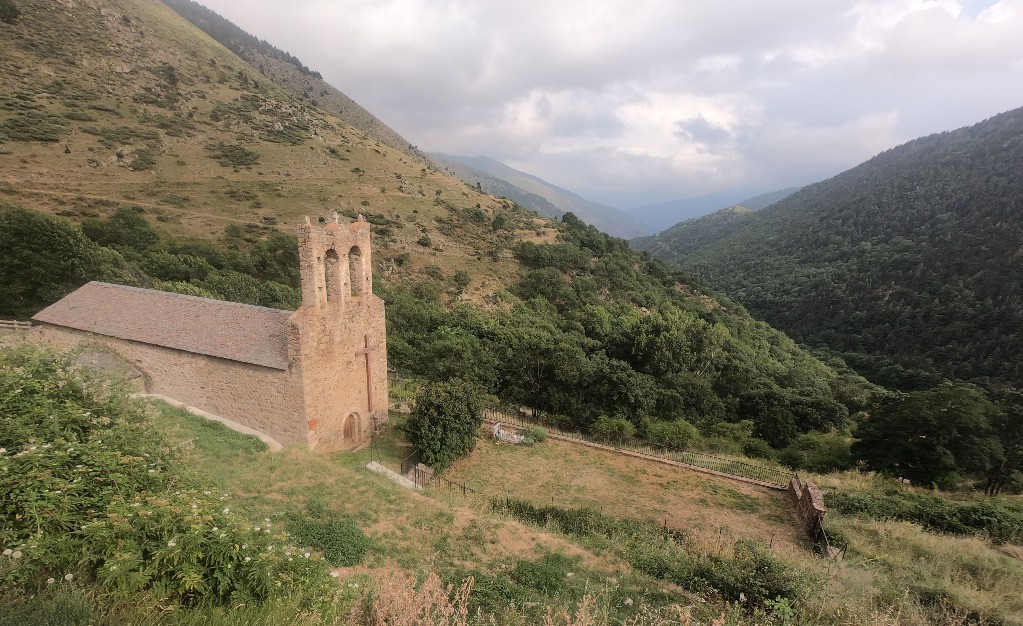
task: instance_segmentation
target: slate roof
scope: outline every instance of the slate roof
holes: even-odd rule
[[[283,370],[288,368],[287,321],[293,312],[263,307],[93,281],[87,284],[35,315],[33,321],[149,344]]]

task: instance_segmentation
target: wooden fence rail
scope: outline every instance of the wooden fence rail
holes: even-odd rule
[[[0,320],[0,332],[7,332],[26,331],[31,328],[31,322],[26,322],[14,320]]]
[[[699,452],[673,449],[630,442],[621,442],[609,443],[590,436],[581,429],[573,431],[563,429],[488,408],[484,414],[485,421],[491,424],[499,422],[504,426],[521,430],[537,427],[543,428],[551,437],[580,443],[592,447],[605,449],[641,458],[683,466],[699,471],[751,483],[778,490],[787,490],[793,474],[784,471]]]

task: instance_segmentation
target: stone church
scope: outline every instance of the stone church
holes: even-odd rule
[[[282,444],[301,443],[316,451],[354,450],[368,442],[375,424],[387,419],[388,399],[384,302],[373,293],[369,225],[361,217],[357,222],[314,228],[307,219],[299,234],[302,294],[302,306],[294,312],[98,282],[89,283],[33,316],[33,332],[39,339],[67,346],[85,345],[118,356],[138,375],[146,392],[163,395],[267,434]]]

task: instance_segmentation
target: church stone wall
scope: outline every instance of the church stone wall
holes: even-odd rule
[[[307,443],[305,419],[302,414],[302,383],[298,372],[281,370],[141,343],[96,335],[71,329],[44,324],[34,328],[32,332],[43,341],[71,348],[86,342],[104,346],[116,353],[143,373],[147,392],[164,395],[265,433],[282,443]]]
[[[296,367],[303,372],[305,407],[310,449],[326,452],[356,449],[370,440],[375,420],[382,421],[387,418],[388,398],[386,355],[386,338],[383,301],[372,293],[371,259],[369,226],[364,220],[347,225],[331,224],[320,231],[306,225],[299,234],[303,293],[303,305],[289,320],[289,344]]]

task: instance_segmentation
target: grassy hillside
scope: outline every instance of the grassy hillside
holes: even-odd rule
[[[813,554],[792,530],[790,509],[770,492],[651,463],[625,461],[612,453],[551,442],[525,447],[479,441],[476,453],[455,465],[446,477],[469,480],[486,498],[466,498],[440,481],[423,492],[412,492],[362,468],[373,457],[393,466],[408,451],[393,422],[372,448],[355,454],[313,455],[298,446],[270,455],[259,441],[158,403],[145,410],[106,384],[82,383],[73,357],[0,348],[0,407],[14,417],[0,436],[0,521],[0,624],[306,624],[310,625],[449,624],[669,625],[710,624],[789,626],[882,624],[900,625],[1023,624],[1021,547],[974,536],[937,535],[912,522],[877,519],[881,514],[830,511],[827,530],[849,546],[845,561],[827,561]],[[862,502],[932,497],[899,485],[861,476],[818,476],[831,494],[846,493]],[[1002,498],[997,504],[1023,519],[1018,499]],[[460,599],[454,592],[470,576],[473,588]]]
[[[731,440],[733,446],[786,446],[802,433],[846,427],[848,416],[863,409],[871,390],[848,372],[837,372],[734,306],[713,301],[701,288],[630,251],[625,243],[568,217],[556,224],[426,166],[283,90],[163,5],[133,0],[68,3],[58,12],[41,0],[22,0],[18,22],[3,27],[14,43],[2,69],[15,89],[3,97],[0,202],[13,208],[0,208],[2,315],[28,316],[89,278],[286,308],[297,307],[297,271],[292,232],[304,217],[331,221],[336,210],[349,220],[363,213],[373,225],[375,277],[388,306],[390,364],[403,374],[437,378],[464,377],[504,402],[530,406],[539,414],[587,426],[598,422],[645,436],[675,436],[650,427],[661,421],[683,430],[699,426],[710,441]]]
[[[417,160],[426,163],[425,157],[404,138],[346,95],[324,81],[319,73],[307,67],[293,56],[247,33],[218,14],[191,0],[164,0],[167,5],[258,70],[275,84],[323,111],[330,113],[376,140]]]
[[[687,269],[803,342],[829,347],[879,383],[913,389],[933,385],[940,375],[976,381],[997,387],[1023,384],[1023,306],[1019,281],[1023,273],[1023,184],[1017,174],[1023,161],[1023,110],[1013,110],[967,128],[922,138],[885,152],[855,168],[826,181],[806,187],[778,203],[738,221],[715,219],[681,225],[643,244],[653,253]]]
[[[259,239],[273,226],[290,233],[306,217],[331,219],[336,210],[351,219],[358,211],[378,225],[375,260],[379,275],[405,277],[420,274],[426,265],[463,269],[475,279],[468,292],[492,292],[516,273],[515,264],[500,255],[501,249],[524,236],[543,241],[546,225],[494,198],[478,192],[288,93],[161,4],[128,0],[63,4],[54,12],[50,2],[19,0],[21,15],[15,24],[2,24],[7,45],[0,70],[7,85],[0,104],[0,201],[65,216],[73,221],[109,215],[120,207],[141,211],[160,232],[177,237],[197,237],[228,246],[227,227],[243,228],[243,238]],[[463,212],[478,207],[487,221],[485,230],[475,222],[462,224]],[[502,215],[502,229],[488,228],[496,216]],[[416,244],[425,234],[431,244]]]

